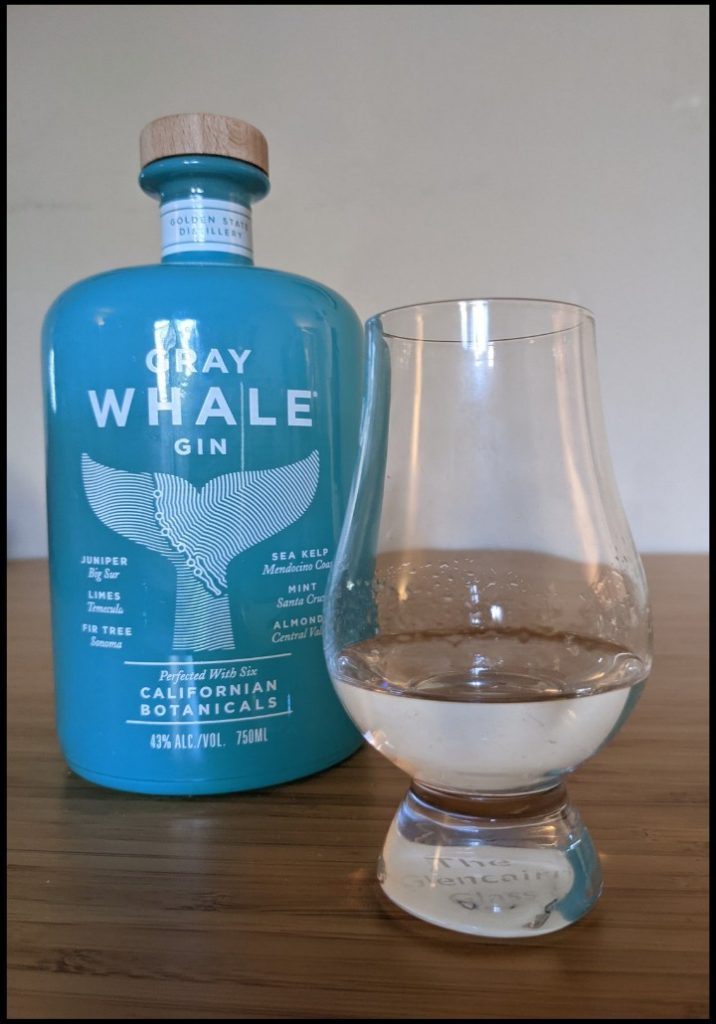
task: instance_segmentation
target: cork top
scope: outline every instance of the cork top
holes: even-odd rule
[[[156,160],[167,157],[189,155],[213,155],[231,158],[253,164],[268,175],[268,144],[262,133],[249,123],[225,116],[199,113],[170,115],[154,120],[144,127],[140,136],[140,155],[142,167]]]

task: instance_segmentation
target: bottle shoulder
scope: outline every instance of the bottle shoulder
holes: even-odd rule
[[[233,266],[208,264],[152,264],[113,269],[83,279],[70,286],[57,297],[48,311],[45,321],[46,327],[65,315],[76,316],[83,313],[94,315],[96,311],[135,308],[139,305],[155,309],[158,315],[167,315],[175,303],[189,316],[192,305],[204,308],[208,303],[224,310],[239,303],[255,305],[269,302],[287,310],[310,310],[330,317],[333,313],[361,327],[357,314],[348,301],[331,288],[307,277],[276,269],[251,266]]]
[[[274,285],[281,288],[288,287],[300,290],[308,290],[325,296],[327,300],[348,309],[357,319],[357,314],[348,301],[338,292],[326,285],[311,278],[291,272],[270,268],[254,267],[245,269],[260,274],[268,286]]]

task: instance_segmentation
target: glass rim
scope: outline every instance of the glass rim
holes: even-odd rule
[[[474,296],[469,297],[433,300],[425,302],[411,303],[383,310],[370,316],[365,323],[366,328],[373,325],[379,326],[383,337],[419,343],[462,344],[461,338],[421,338],[404,335],[395,334],[383,328],[382,319],[390,315],[416,309],[428,309],[440,306],[458,306],[462,304],[476,304],[481,303],[521,305],[533,305],[538,304],[544,307],[565,308],[578,312],[580,316],[568,327],[546,332],[542,331],[530,334],[512,335],[489,339],[486,343],[490,345],[505,342],[537,339],[568,333],[578,328],[586,321],[594,324],[595,316],[589,308],[576,303],[560,300],[537,298],[494,296]]]

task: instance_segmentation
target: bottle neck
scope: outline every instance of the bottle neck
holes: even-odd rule
[[[139,178],[141,189],[160,201],[162,263],[214,263],[252,266],[253,262],[251,205],[269,192],[269,178],[257,167],[241,161],[215,156],[180,156],[157,160],[144,167]]]

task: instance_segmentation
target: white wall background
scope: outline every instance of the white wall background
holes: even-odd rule
[[[38,338],[43,314],[58,292],[82,276],[158,258],[158,225],[154,205],[136,187],[139,130],[150,119],[172,112],[207,111],[237,116],[260,126],[270,141],[273,192],[256,210],[254,225],[258,262],[320,279],[348,297],[362,318],[391,305],[472,294],[559,298],[588,305],[596,315],[605,414],[617,479],[638,546],[645,551],[705,550],[707,433],[706,146],[707,5],[341,5],[179,5],[10,5],[9,180],[9,547],[11,558],[45,554],[42,416]]]

